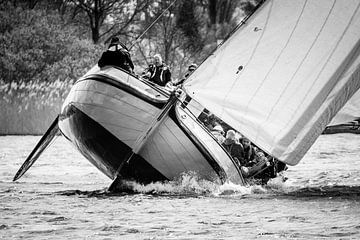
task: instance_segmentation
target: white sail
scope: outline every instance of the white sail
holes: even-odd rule
[[[360,86],[360,0],[271,0],[265,2],[257,12],[202,64],[190,77],[184,86],[187,93],[212,112],[247,137],[259,147],[273,156],[290,165],[297,164],[334,116]],[[239,72],[239,66],[244,67]]]

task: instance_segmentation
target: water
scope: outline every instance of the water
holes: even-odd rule
[[[284,183],[276,179],[265,188],[259,186],[245,187],[229,184],[220,186],[207,182],[197,180],[194,175],[187,175],[180,181],[163,184],[153,184],[145,186],[134,184],[136,194],[110,194],[105,191],[111,182],[81,156],[64,138],[60,137],[48,148],[30,170],[17,182],[11,182],[14,174],[40,138],[36,136],[0,136],[0,239],[185,239],[360,239],[360,135],[340,134],[321,136],[299,165],[289,168],[285,175],[289,179]]]

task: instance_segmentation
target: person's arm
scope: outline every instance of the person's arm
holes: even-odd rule
[[[170,82],[171,80],[171,73],[168,67],[167,68],[165,72],[165,79],[166,83]]]
[[[129,53],[127,51],[126,58],[127,56],[127,61],[131,69],[134,70],[134,66]]]
[[[105,62],[105,51],[100,58],[98,62],[98,65],[100,68],[106,65]]]
[[[142,77],[148,80],[150,80],[150,76],[151,77],[153,73],[155,68],[153,64],[152,66],[151,64],[147,67],[149,68],[144,69],[143,74],[142,72]]]
[[[247,164],[247,163],[245,159],[245,155],[243,147],[240,143],[235,145],[237,146],[236,150],[237,154],[237,158],[238,158],[242,166],[248,165]]]
[[[130,57],[129,60],[129,64],[132,70],[134,70],[134,65]]]

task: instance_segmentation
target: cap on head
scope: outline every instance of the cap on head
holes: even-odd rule
[[[110,42],[110,45],[114,45],[119,43],[120,42],[118,37],[113,37]]]
[[[113,37],[110,42],[110,46],[108,47],[115,46],[125,49],[127,51],[129,51],[127,47],[121,42],[120,43],[120,39],[117,37]]]
[[[216,125],[213,129],[213,131],[216,131],[221,132],[222,135],[224,132],[223,128],[219,125]]]

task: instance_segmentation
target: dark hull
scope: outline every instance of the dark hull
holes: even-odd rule
[[[121,174],[125,179],[134,180],[143,183],[148,183],[154,181],[162,181],[168,179],[149,164],[140,155],[134,155],[132,160],[125,164],[126,159],[132,154],[132,149],[121,141],[102,126],[74,106],[70,106],[67,111],[67,117],[60,120],[66,122],[67,122],[70,131],[67,134],[63,133],[64,136],[68,138],[87,159],[95,166],[110,178],[114,179],[120,166],[123,165],[119,174]],[[69,135],[74,139],[72,140],[66,136]]]

